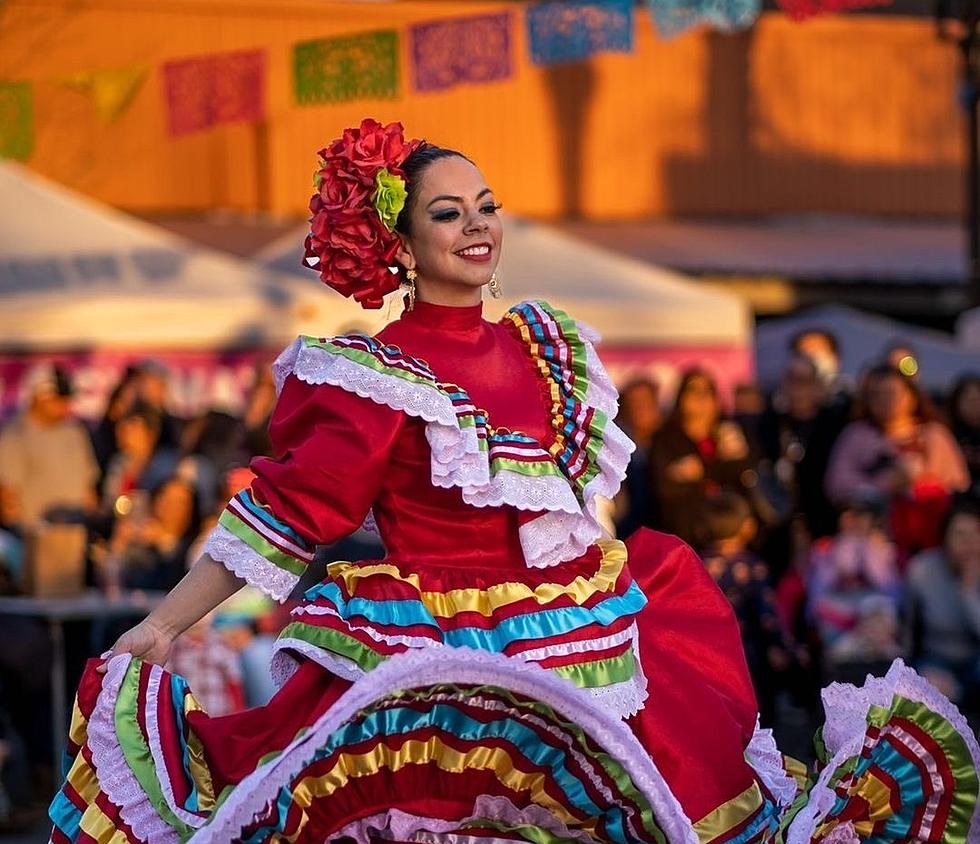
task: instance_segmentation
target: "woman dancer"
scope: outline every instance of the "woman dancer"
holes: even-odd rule
[[[407,312],[375,337],[299,338],[275,364],[280,396],[269,430],[277,458],[254,460],[255,482],[230,502],[200,561],[156,611],[116,643],[109,658],[93,661],[80,686],[70,737],[71,770],[52,808],[53,840],[173,841],[740,842],[815,838],[894,840],[966,840],[977,798],[976,743],[954,709],[901,665],[863,690],[835,689],[835,716],[824,733],[829,762],[802,794],[804,772],[786,766],[768,735],[756,730],[756,706],[731,610],[691,551],[673,537],[642,530],[624,543],[602,537],[595,498],[616,493],[632,446],[612,422],[617,397],[593,350],[594,334],[543,302],[520,303],[497,324],[481,319],[481,289],[495,293],[502,234],[496,199],[477,168],[458,153],[403,139],[400,125],[365,121],[322,151],[306,259],[326,283],[374,308],[403,280],[410,287]],[[203,714],[183,680],[159,668],[177,635],[247,580],[280,600],[289,594],[317,544],[330,543],[367,521],[376,523],[388,551],[384,561],[334,563],[280,635],[272,667],[281,689],[267,706],[218,719]]]

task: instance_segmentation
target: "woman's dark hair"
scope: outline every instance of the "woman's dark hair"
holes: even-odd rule
[[[457,157],[473,163],[469,158],[458,151],[423,142],[408,157],[402,165],[402,169],[405,177],[407,197],[403,208],[399,215],[395,230],[407,235],[411,234],[410,222],[411,216],[418,199],[418,194],[422,175],[436,161],[447,158]]]
[[[961,375],[957,380],[950,394],[948,402],[948,417],[955,432],[967,428],[967,422],[960,416],[958,406],[964,392],[972,386],[980,387],[980,372],[970,372]]]
[[[789,350],[795,354],[803,354],[801,347],[803,339],[810,336],[818,336],[825,340],[836,357],[840,358],[840,347],[836,335],[827,329],[816,327],[801,330],[797,332],[790,338],[789,345]]]
[[[696,366],[688,369],[683,372],[678,384],[672,411],[668,419],[667,424],[673,427],[680,428],[681,424],[681,415],[680,410],[683,396],[695,379],[704,379],[718,407],[720,417],[721,414],[720,396],[715,378],[707,369]]]
[[[157,408],[142,400],[137,400],[133,405],[124,412],[117,422],[121,422],[135,419],[141,422],[151,431],[155,434],[159,435],[162,429],[162,416],[160,412]]]
[[[855,409],[855,419],[864,420],[877,427],[877,422],[871,414],[868,405],[868,392],[873,381],[881,380],[887,378],[896,378],[900,380],[904,387],[915,399],[913,414],[920,423],[935,421],[938,417],[930,399],[918,383],[911,377],[905,374],[892,365],[886,363],[874,366],[862,377],[862,393]]]
[[[172,474],[156,484],[150,491],[150,505],[152,509],[168,486],[174,483],[179,483],[191,492],[190,511],[190,516],[187,527],[181,539],[185,541],[190,541],[197,537],[200,529],[202,515],[201,511],[200,496],[196,484],[178,474]]]

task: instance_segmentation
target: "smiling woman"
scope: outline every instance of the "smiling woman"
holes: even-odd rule
[[[599,499],[617,494],[634,446],[616,424],[617,394],[595,351],[596,333],[542,301],[523,301],[495,323],[482,319],[481,289],[492,282],[502,243],[497,202],[477,167],[461,154],[401,138],[401,127],[366,121],[323,151],[306,259],[323,281],[373,308],[398,287],[397,266],[419,286],[414,306],[376,336],[300,337],[274,364],[279,397],[269,431],[275,457],[253,460],[254,482],[230,501],[195,567],[146,620],[117,640],[110,659],[92,661],[80,685],[68,751],[72,768],[52,807],[53,841],[288,841],[600,842],[664,844],[790,842],[971,841],[980,748],[956,709],[901,663],[864,689],[835,687],[824,736],[828,763],[811,783],[758,726],[756,703],[731,608],[692,550],[675,537],[642,529],[622,542],[605,535],[598,518]],[[220,717],[206,716],[183,679],[161,668],[176,637],[246,581],[282,601],[291,595],[314,553],[372,521],[387,548],[383,561],[333,562],[323,580],[303,595],[277,642],[271,668],[280,690],[265,707]]]
[[[431,145],[423,145],[406,160],[404,167],[408,183],[408,198],[398,226],[402,242],[396,258],[403,268],[416,271],[417,296],[420,300],[445,305],[471,305],[480,302],[480,287],[491,282],[499,259],[503,233],[498,213],[500,207],[476,165],[460,153]]]

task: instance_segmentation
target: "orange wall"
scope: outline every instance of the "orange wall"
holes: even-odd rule
[[[545,69],[529,64],[520,3],[445,2],[357,3],[293,0],[11,0],[0,6],[0,78],[35,81],[36,140],[32,168],[114,205],[145,211],[228,207],[301,213],[308,198],[316,150],[345,126],[367,115],[404,122],[410,133],[461,148],[477,160],[510,211],[544,217],[578,212],[592,217],[629,217],[668,214],[845,211],[891,214],[952,215],[960,211],[962,119],[956,105],[957,53],[936,41],[929,20],[871,16],[829,17],[798,25],[775,13],[763,17],[750,33],[727,37],[698,31],[667,42],[655,36],[648,13],[638,9],[635,54],[602,56],[587,64]],[[511,81],[385,101],[300,107],[292,99],[291,45],[299,40],[430,20],[464,9],[468,12],[513,8],[517,73]],[[261,125],[226,126],[175,139],[168,136],[159,63],[174,58],[259,46],[268,52],[268,119]],[[57,83],[67,73],[143,63],[152,71],[129,110],[111,125],[101,125],[86,97]],[[401,91],[410,91],[409,68],[403,39]]]

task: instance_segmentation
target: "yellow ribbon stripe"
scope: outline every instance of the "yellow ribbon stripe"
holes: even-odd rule
[[[510,756],[500,748],[477,747],[464,752],[447,745],[436,735],[424,741],[408,740],[395,751],[387,745],[380,744],[364,754],[341,754],[331,771],[318,777],[307,777],[298,782],[293,790],[294,802],[305,810],[317,799],[326,798],[346,785],[350,779],[374,775],[384,768],[397,771],[408,765],[435,762],[441,770],[454,774],[473,769],[490,771],[506,787],[514,791],[528,793],[535,804],[545,807],[564,822],[591,833],[595,831],[596,821],[592,819],[584,822],[570,814],[564,805],[553,799],[545,789],[546,777],[542,774],[523,771],[516,767]],[[294,841],[299,829],[289,840]]]
[[[130,844],[130,840],[124,832],[120,831],[109,817],[105,815],[95,801],[100,791],[99,785],[94,771],[80,755],[76,758],[67,780],[87,804],[79,822],[81,830],[100,844]]]
[[[71,718],[68,735],[71,742],[78,746],[82,746],[85,742],[87,738],[87,720],[82,713],[76,700],[74,703]]]
[[[596,542],[602,552],[602,558],[596,573],[589,577],[578,576],[570,584],[542,583],[534,587],[520,582],[504,582],[484,589],[472,588],[456,589],[443,592],[421,591],[418,574],[402,575],[396,566],[384,563],[360,565],[343,562],[331,564],[328,568],[329,577],[343,580],[348,594],[356,594],[357,581],[379,573],[410,585],[419,593],[419,598],[434,617],[451,618],[461,612],[476,612],[488,618],[499,608],[530,598],[535,599],[539,605],[544,605],[564,595],[569,595],[579,606],[596,593],[612,591],[626,563],[627,555],[625,546],[621,541],[601,539]]]
[[[198,793],[198,809],[203,812],[211,812],[215,807],[215,798],[213,782],[207,762],[203,745],[193,728],[188,728],[187,741],[189,754],[190,774],[196,785]],[[193,711],[203,711],[203,708],[193,695],[187,694],[184,698],[184,716]]]
[[[757,783],[753,782],[751,786],[736,797],[726,802],[705,816],[693,825],[701,844],[706,844],[728,834],[730,830],[741,824],[763,805],[763,795]]]

